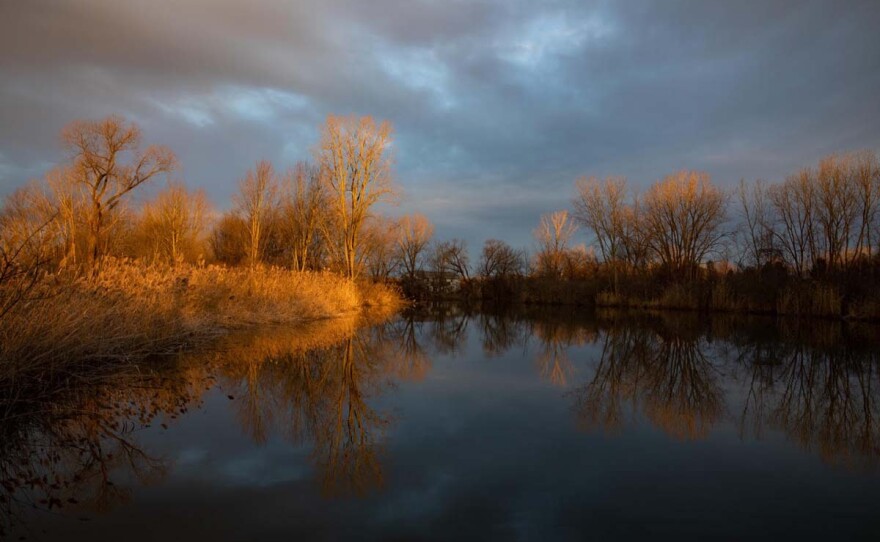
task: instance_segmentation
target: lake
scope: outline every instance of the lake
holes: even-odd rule
[[[472,539],[476,540],[781,539],[877,540],[880,535],[880,343],[876,327],[823,321],[808,322],[681,313],[634,314],[542,308],[479,313],[447,306],[402,314],[385,323],[358,318],[319,322],[296,328],[271,328],[222,338],[212,349],[161,360],[150,366],[89,370],[30,406],[1,407],[3,442],[0,446],[0,525],[9,539],[78,540]]]

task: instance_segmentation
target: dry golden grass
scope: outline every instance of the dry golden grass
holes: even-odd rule
[[[231,329],[266,324],[303,322],[357,313],[365,306],[397,307],[399,300],[395,293],[380,285],[361,286],[333,273],[299,273],[277,268],[232,269],[216,266],[204,267],[149,265],[133,261],[108,259],[97,276],[70,280],[55,277],[42,283],[27,302],[20,303],[0,320],[0,380],[63,366],[69,363],[93,363],[118,359],[135,360],[178,350]]]

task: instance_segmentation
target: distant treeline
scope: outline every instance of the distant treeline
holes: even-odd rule
[[[481,300],[733,311],[863,318],[880,318],[880,214],[880,168],[875,152],[862,152],[824,157],[815,168],[805,168],[777,184],[741,181],[736,189],[728,192],[714,185],[706,172],[682,171],[664,177],[640,195],[630,190],[624,177],[578,179],[572,212],[562,210],[542,216],[534,233],[536,247],[530,254],[498,240],[486,240],[476,266],[471,270],[462,241],[437,242],[426,254],[424,277],[405,288],[419,298],[446,296]],[[592,236],[592,248],[572,243],[579,226]]]
[[[631,190],[623,177],[583,177],[576,182],[572,208],[540,216],[532,249],[516,249],[500,239],[486,240],[475,262],[462,239],[435,240],[433,224],[420,213],[393,219],[376,213],[376,204],[396,197],[390,158],[391,126],[365,118],[328,117],[312,162],[302,162],[280,174],[268,161],[260,161],[241,180],[231,208],[222,214],[212,210],[204,194],[174,180],[143,206],[135,206],[128,195],[139,186],[174,172],[175,156],[165,147],[139,148],[140,131],[119,117],[71,124],[62,134],[69,160],[38,181],[8,196],[0,213],[0,249],[9,274],[28,269],[89,271],[108,255],[150,263],[237,266],[267,265],[298,271],[332,271],[353,279],[398,283],[412,299],[431,300],[451,297],[476,301],[505,301],[722,310],[829,316],[880,317],[878,242],[880,238],[880,167],[874,151],[829,156],[775,184],[743,181],[734,190],[719,189],[705,172],[682,171],[665,176],[641,194]],[[575,244],[578,228],[589,233],[589,244]]]

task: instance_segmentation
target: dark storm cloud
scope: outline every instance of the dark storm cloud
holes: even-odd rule
[[[0,6],[0,188],[4,192],[43,172],[61,157],[56,134],[69,120],[121,113],[143,125],[148,141],[169,144],[180,157],[183,179],[206,188],[222,208],[234,189],[236,180],[259,157],[271,158],[281,168],[309,156],[322,118],[329,112],[369,114],[392,121],[396,129],[397,174],[406,194],[400,212],[420,209],[437,223],[440,236],[459,235],[477,243],[490,235],[525,245],[539,214],[569,205],[574,177],[583,174],[625,174],[640,188],[668,172],[684,167],[708,170],[719,183],[730,185],[741,177],[776,179],[828,152],[880,146],[880,7],[874,2],[567,2],[398,0],[319,2],[204,0],[80,1],[6,0]]]

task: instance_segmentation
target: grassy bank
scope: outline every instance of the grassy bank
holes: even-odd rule
[[[350,314],[369,306],[395,306],[399,301],[395,292],[380,285],[353,282],[331,273],[298,273],[276,268],[232,269],[219,266],[158,266],[124,260],[108,259],[96,275],[88,278],[72,278],[61,275],[45,277],[0,319],[0,381],[36,378],[68,365],[143,359],[183,349],[233,329],[265,324],[296,323]]]

